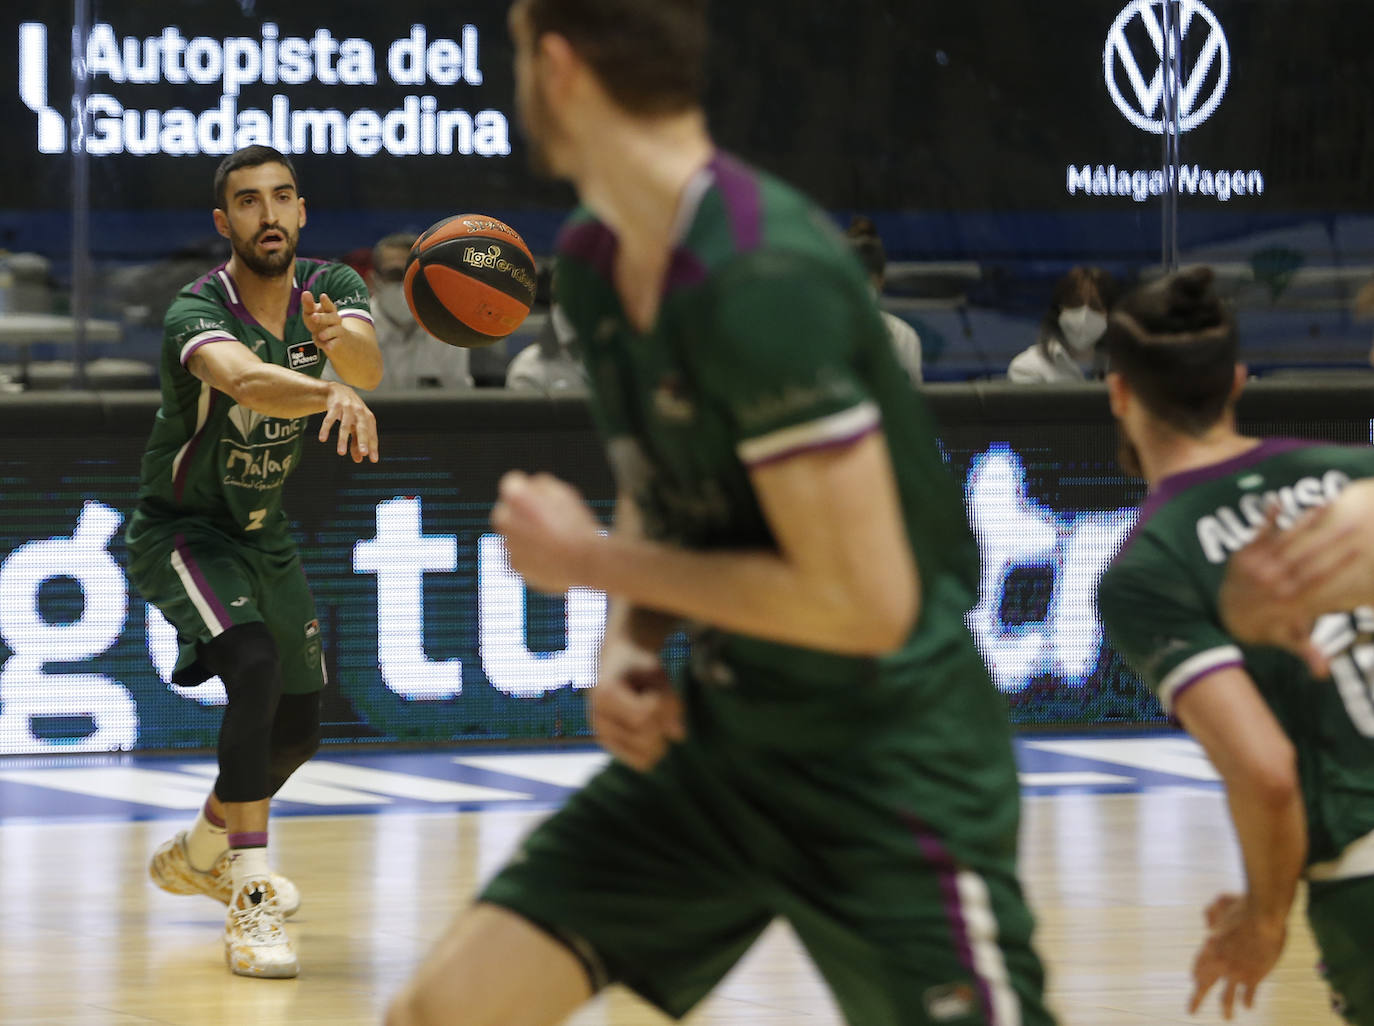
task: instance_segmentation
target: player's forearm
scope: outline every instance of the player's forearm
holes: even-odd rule
[[[330,388],[338,386],[277,365],[260,363],[245,368],[234,374],[230,380],[215,384],[238,403],[255,411],[272,417],[293,418],[308,416],[326,410]]]
[[[1295,778],[1263,780],[1252,776],[1226,780],[1228,801],[1242,851],[1248,886],[1248,899],[1255,914],[1277,926],[1286,921],[1306,859],[1306,821],[1300,792]]]
[[[629,603],[734,632],[778,642],[855,655],[876,655],[895,650],[906,640],[917,618],[918,602],[908,596],[887,594],[861,580],[850,580],[802,571],[774,553],[759,551],[690,551],[616,533],[599,541],[590,554],[584,574],[588,586],[601,589]]]
[[[368,390],[375,389],[382,381],[384,369],[380,350],[370,329],[365,331],[354,326],[364,324],[358,318],[346,317],[342,321],[342,331],[338,339],[329,347],[328,358],[343,382],[353,387]]]

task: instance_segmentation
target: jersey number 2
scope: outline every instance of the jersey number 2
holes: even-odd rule
[[[262,508],[250,512],[248,522],[244,531],[252,531],[260,529],[264,526],[265,517],[267,512],[267,508]]]

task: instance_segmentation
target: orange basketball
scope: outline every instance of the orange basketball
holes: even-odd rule
[[[522,237],[506,224],[482,214],[463,214],[441,220],[425,231],[412,247],[404,276],[405,296],[418,323],[430,334],[446,344],[464,347],[483,347],[501,340],[521,326],[534,300],[536,272],[532,256]]]

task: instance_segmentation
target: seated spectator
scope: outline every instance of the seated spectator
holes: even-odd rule
[[[885,248],[872,220],[865,217],[855,216],[846,233],[853,250],[867,272],[876,298],[881,296],[885,284],[886,258]],[[923,377],[921,344],[918,334],[907,322],[885,310],[880,310],[893,347],[899,361],[914,384],[920,384]]]
[[[558,304],[554,302],[550,307],[547,323],[536,339],[518,353],[508,367],[505,387],[514,391],[535,392],[548,396],[585,394],[588,388],[587,375],[572,325]]]
[[[395,233],[384,237],[373,247],[370,269],[364,276],[370,292],[374,325],[384,364],[384,376],[380,386],[370,394],[400,392],[434,388],[467,389],[472,387],[468,350],[443,343],[429,335],[414,319],[405,297],[402,282],[410,250],[417,237],[414,233]],[[337,380],[329,367],[324,376]]]
[[[1103,378],[1104,362],[1098,346],[1106,330],[1108,316],[1118,294],[1118,288],[1112,276],[1100,268],[1079,266],[1069,271],[1055,286],[1051,306],[1042,321],[1036,343],[1016,356],[1009,365],[1008,377],[1012,382],[1027,384],[1054,384],[1097,380]]]

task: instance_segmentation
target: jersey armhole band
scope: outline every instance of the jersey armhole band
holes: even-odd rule
[[[1159,697],[1167,713],[1173,716],[1173,708],[1179,694],[1213,672],[1225,668],[1244,665],[1243,654],[1237,646],[1226,645],[1204,651],[1185,660],[1173,669],[1161,682],[1157,689]]]

